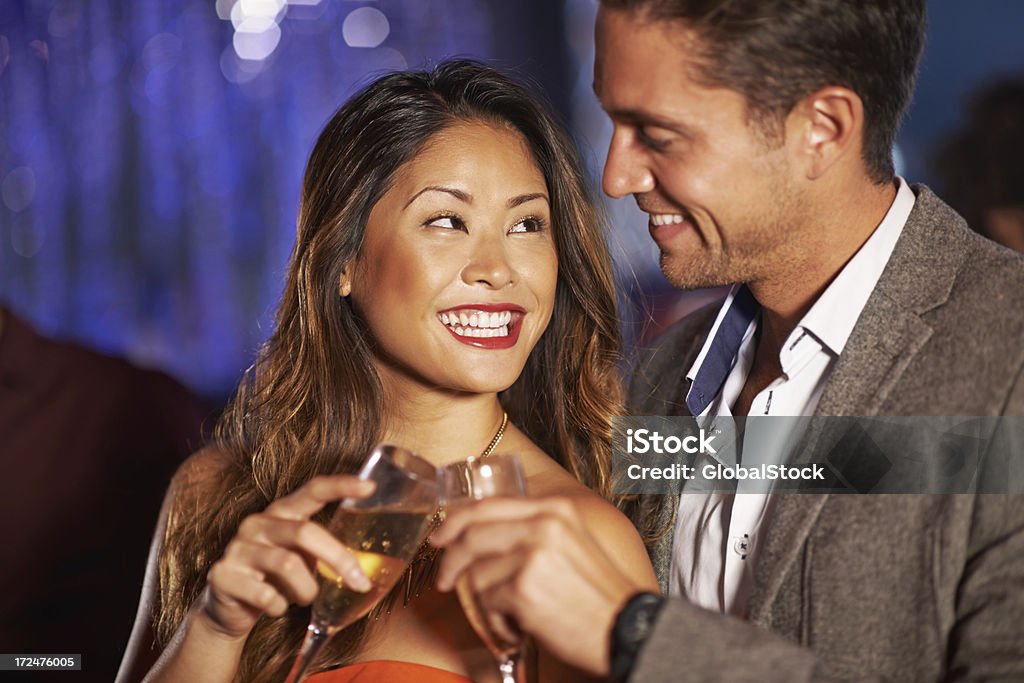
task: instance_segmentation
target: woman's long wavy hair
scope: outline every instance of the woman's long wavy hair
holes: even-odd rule
[[[439,132],[459,122],[478,121],[511,128],[521,134],[548,183],[559,271],[552,319],[517,381],[500,396],[511,420],[585,485],[608,498],[610,491],[610,417],[621,413],[620,379],[616,370],[620,346],[612,271],[601,220],[570,139],[534,95],[506,75],[472,60],[450,60],[429,71],[392,73],[379,78],[348,101],[327,123],[312,152],[304,177],[295,244],[274,330],[216,427],[214,448],[229,463],[200,494],[181,491],[170,514],[160,566],[159,641],[166,643],[204,587],[208,570],[237,531],[241,520],[320,474],[354,472],[381,435],[384,412],[381,381],[375,371],[367,329],[338,289],[342,270],[359,252],[370,211],[389,187],[396,171]],[[262,617],[247,640],[237,681],[282,681],[303,636],[309,610],[294,608],[281,618]],[[365,619],[333,640],[323,668],[350,662],[367,633]]]

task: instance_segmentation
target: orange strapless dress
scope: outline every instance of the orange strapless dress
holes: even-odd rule
[[[306,679],[309,683],[473,683],[470,678],[445,670],[419,664],[397,661],[381,660],[364,662],[318,673]]]

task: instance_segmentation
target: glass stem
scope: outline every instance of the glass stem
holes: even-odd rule
[[[519,664],[519,655],[513,655],[498,661],[498,666],[501,677],[501,683],[525,683],[525,680],[520,680]]]
[[[285,683],[300,683],[307,669],[330,637],[327,628],[314,622],[309,624],[303,644],[292,668]]]

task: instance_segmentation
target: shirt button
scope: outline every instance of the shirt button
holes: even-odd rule
[[[749,534],[743,534],[743,536],[735,538],[733,548],[735,553],[741,557],[741,559],[746,559],[746,558],[750,551],[751,544]]]

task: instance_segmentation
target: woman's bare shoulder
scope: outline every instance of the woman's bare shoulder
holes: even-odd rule
[[[576,516],[580,519],[602,548],[612,556],[622,569],[639,581],[648,584],[656,589],[657,584],[645,546],[632,522],[614,505],[584,485],[552,458],[535,446],[535,451],[526,453],[525,462],[528,492],[531,497],[550,497],[561,498],[571,505]]]

